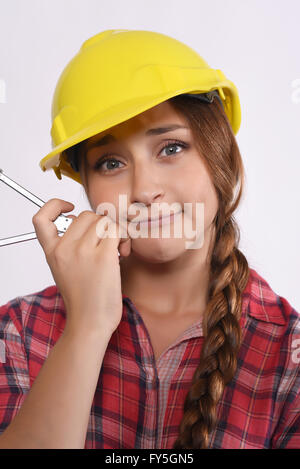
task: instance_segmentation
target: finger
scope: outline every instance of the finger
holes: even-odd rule
[[[128,229],[128,225],[126,222],[120,221],[120,225],[122,234],[120,240],[120,242],[118,248],[121,257],[127,257],[130,255],[131,251],[131,237],[129,236]]]
[[[120,242],[118,248],[121,257],[126,257],[130,254],[131,248],[131,239],[128,233],[128,227],[127,223],[120,222],[119,227],[120,225],[121,233]]]
[[[116,240],[115,242],[118,246],[119,238],[119,234],[116,225],[112,219],[106,215],[96,215],[96,219],[89,227],[84,234],[82,239],[82,243],[89,247],[93,246],[94,247],[98,246],[100,242],[102,242],[106,238],[112,238]]]
[[[51,199],[46,202],[32,218],[32,222],[36,232],[38,240],[46,254],[53,249],[60,240],[56,226],[53,222],[57,219],[57,217],[63,213],[69,212],[74,209],[74,204],[64,200],[58,199]]]
[[[130,237],[126,240],[120,242],[119,247],[119,252],[121,257],[127,257],[130,255],[131,251],[131,241],[132,241]]]
[[[127,257],[130,255],[131,251],[131,244],[132,240],[128,232],[128,225],[126,221],[125,222],[121,221],[121,226],[124,234],[125,235],[121,237],[119,247],[118,246],[119,252],[121,257]]]
[[[67,241],[72,241],[79,240],[82,238],[93,223],[98,220],[99,216],[92,211],[86,210],[78,215],[71,224],[65,233],[63,237],[64,244]]]

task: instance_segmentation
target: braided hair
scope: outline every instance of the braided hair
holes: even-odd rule
[[[172,449],[193,449],[208,448],[212,431],[216,428],[218,405],[227,383],[233,379],[237,366],[237,357],[241,340],[241,330],[239,322],[242,308],[242,294],[247,284],[250,271],[246,258],[238,248],[240,237],[240,231],[233,214],[241,199],[244,181],[244,170],[242,160],[236,140],[229,121],[218,99],[208,104],[184,95],[179,95],[169,100],[170,104],[187,119],[200,153],[203,157],[218,196],[218,211],[214,220],[215,234],[210,263],[210,274],[207,305],[203,320],[204,340],[198,366],[193,376],[191,386],[185,398],[182,419],[179,426],[179,434]]]

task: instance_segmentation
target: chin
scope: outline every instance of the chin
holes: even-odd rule
[[[133,240],[132,239],[131,254],[138,258],[149,263],[163,263],[172,261],[183,255],[186,250],[185,247],[185,242],[181,239],[137,239]]]

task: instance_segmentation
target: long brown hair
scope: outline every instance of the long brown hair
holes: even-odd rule
[[[217,425],[217,406],[226,385],[234,376],[237,366],[237,356],[241,340],[241,331],[239,322],[242,308],[242,294],[247,284],[250,271],[246,258],[238,248],[240,237],[240,231],[233,215],[241,199],[244,182],[244,169],[240,152],[229,121],[219,101],[215,98],[212,103],[206,103],[184,95],[180,95],[168,100],[171,105],[187,119],[193,134],[195,143],[203,157],[218,196],[218,211],[214,219],[215,231],[214,243],[211,250],[210,278],[208,292],[208,302],[203,319],[204,340],[198,366],[194,374],[191,385],[184,402],[183,415],[179,428],[179,435],[174,444],[173,449],[203,449],[209,447],[211,433]],[[83,162],[85,170],[85,157],[79,159],[79,166]],[[82,155],[79,147],[78,155]]]
[[[226,385],[234,376],[237,366],[237,356],[241,340],[241,330],[239,322],[242,308],[242,294],[247,284],[250,272],[247,260],[238,247],[240,239],[240,231],[233,215],[241,199],[244,183],[244,167],[239,149],[229,121],[218,99],[209,104],[181,95],[168,100],[176,110],[182,113],[188,121],[195,140],[207,166],[213,184],[217,193],[219,205],[215,220],[215,240],[212,249],[208,298],[208,302],[203,319],[204,340],[199,363],[192,380],[192,384],[185,398],[183,416],[179,428],[179,435],[174,444],[173,449],[197,449],[209,447],[211,431],[217,426],[217,406]]]

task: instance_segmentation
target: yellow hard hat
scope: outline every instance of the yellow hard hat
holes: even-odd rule
[[[161,33],[150,31],[121,29],[117,30],[107,30],[95,35],[84,42],[79,51],[66,66],[60,76],[55,89],[52,105],[52,150],[39,163],[43,171],[53,169],[59,180],[63,174],[82,184],[79,172],[75,171],[63,152],[74,145],[105,130],[129,119],[175,96],[188,93],[192,94],[207,93],[213,90],[217,90],[227,116],[236,135],[240,126],[241,113],[237,87],[219,70],[210,68],[206,61],[190,47],[175,39]]]

